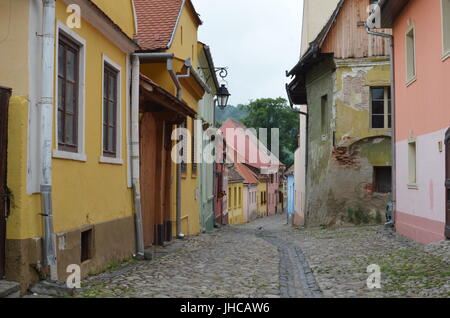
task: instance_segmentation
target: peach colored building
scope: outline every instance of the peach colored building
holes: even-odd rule
[[[450,0],[390,0],[381,2],[381,16],[382,26],[392,28],[394,39],[396,106],[396,159],[397,169],[396,178],[397,190],[396,194],[397,200],[395,218],[396,228],[399,233],[423,243],[428,243],[443,240],[450,237],[450,219],[449,215],[450,201],[450,129]]]

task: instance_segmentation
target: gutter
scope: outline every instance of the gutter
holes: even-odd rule
[[[153,63],[162,62],[166,62],[166,67],[172,80],[177,88],[177,98],[182,101],[182,89],[181,84],[174,70],[173,65],[174,53],[136,53],[132,55],[139,58],[141,62],[149,62]]]
[[[389,39],[390,49],[391,80],[391,104],[392,138],[391,142],[392,150],[392,190],[391,194],[392,212],[392,217],[391,221],[386,224],[395,226],[396,198],[396,139],[396,118],[395,77],[395,68],[394,45],[394,36],[389,34],[372,31],[365,22],[365,27],[368,34],[385,38]]]
[[[43,0],[43,43],[42,48],[41,99],[39,103],[40,109],[40,150],[41,164],[40,191],[43,222],[43,262],[44,266],[49,266],[50,270],[50,280],[57,280],[57,270],[55,240],[53,222],[52,199],[52,150],[53,136],[52,132],[54,93],[54,75],[55,63],[54,59],[55,33],[55,10],[56,0]]]

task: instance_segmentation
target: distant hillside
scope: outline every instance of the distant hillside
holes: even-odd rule
[[[240,105],[236,106],[228,106],[223,110],[216,106],[216,121],[220,123],[223,123],[229,119],[232,119],[240,121],[247,117],[248,113],[245,109],[243,105]]]

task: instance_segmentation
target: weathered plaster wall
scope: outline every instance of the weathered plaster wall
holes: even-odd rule
[[[389,86],[389,66],[386,59],[375,58],[356,60],[334,61],[330,58],[317,66],[307,75],[308,110],[310,115],[308,160],[306,225],[313,226],[324,225],[328,226],[339,225],[348,221],[347,216],[349,209],[362,211],[374,220],[384,216],[385,205],[389,199],[389,194],[379,194],[373,192],[373,166],[391,166],[391,145],[390,130],[370,129],[370,86]],[[323,130],[322,125],[322,100],[326,94],[328,113]]]

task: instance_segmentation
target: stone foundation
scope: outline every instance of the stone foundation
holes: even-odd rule
[[[135,252],[135,235],[134,216],[108,222],[91,225],[85,227],[62,233],[57,233],[56,238],[57,262],[58,280],[65,281],[69,274],[66,271],[68,265],[75,264],[80,265],[82,279],[92,274],[96,274],[102,271],[110,264],[124,260],[133,256]],[[22,292],[25,292],[31,284],[42,279],[42,240],[38,238],[36,239],[12,240],[7,240],[6,245],[6,279],[20,283]],[[81,233],[87,230],[92,231],[90,243],[90,258],[82,263],[81,260]]]

